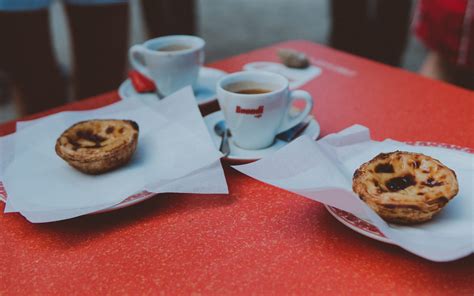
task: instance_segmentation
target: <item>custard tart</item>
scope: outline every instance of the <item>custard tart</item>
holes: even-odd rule
[[[87,174],[100,174],[110,171],[126,164],[131,158],[136,149],[138,141],[139,128],[136,122],[129,120],[119,120],[112,119],[108,120],[91,120],[79,122],[75,124],[62,133],[56,142],[55,150],[58,155],[76,169]]]
[[[414,224],[428,221],[444,207],[459,192],[458,183],[455,172],[432,157],[417,153],[396,151],[389,153],[382,153],[368,162],[361,165],[355,172],[353,178],[353,191],[386,221],[401,224]]]

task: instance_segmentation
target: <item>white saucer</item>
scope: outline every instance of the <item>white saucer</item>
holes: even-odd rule
[[[274,152],[288,144],[288,142],[281,140],[277,138],[271,146],[263,149],[255,150],[251,150],[243,149],[235,145],[230,137],[229,139],[230,153],[227,157],[223,158],[230,163],[236,164],[252,162],[262,158]],[[214,130],[214,127],[216,123],[224,119],[222,111],[218,111],[203,117],[212,139],[217,147],[219,147],[222,138],[217,135]],[[314,139],[318,138],[320,131],[320,127],[317,121],[311,117],[308,124],[300,133],[300,135],[307,135]]]
[[[205,67],[201,67],[199,75],[197,82],[197,89],[194,91],[198,105],[203,105],[207,104],[216,100],[216,87],[217,81],[224,75],[228,73],[217,69]],[[127,100],[133,97],[138,97],[146,103],[148,101],[154,101],[157,99],[157,95],[154,93],[138,93],[134,88],[129,78],[120,85],[118,91],[120,96],[123,100]]]

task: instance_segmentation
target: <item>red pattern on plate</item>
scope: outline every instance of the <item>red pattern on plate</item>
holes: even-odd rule
[[[7,193],[5,187],[4,188],[3,182],[0,181],[0,200],[6,201],[7,197]]]
[[[474,154],[474,148],[463,147],[461,146],[451,144],[423,141],[407,141],[404,143],[416,146],[427,146],[445,148],[469,153]]]
[[[384,234],[376,227],[368,222],[364,220],[359,218],[351,213],[332,207],[329,207],[333,212],[335,214],[346,222],[358,228],[359,229],[381,237],[385,238]]]
[[[354,226],[362,231],[378,236],[382,238],[387,238],[378,228],[371,224],[367,221],[359,218],[351,213],[329,206],[332,212],[349,224]],[[445,148],[469,153],[474,154],[474,149],[466,147],[463,147],[451,144],[430,142],[418,141],[412,142],[405,142],[408,144],[416,146],[427,146]]]
[[[157,193],[154,193],[146,191],[142,191],[127,198],[120,203],[118,204],[122,204],[134,201],[135,200],[136,200],[149,197],[150,195],[154,195]]]

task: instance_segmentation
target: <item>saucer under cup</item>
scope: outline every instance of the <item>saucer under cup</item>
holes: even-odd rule
[[[201,67],[196,84],[195,88],[193,88],[194,93],[197,102],[200,107],[206,106],[212,104],[216,101],[216,86],[219,79],[228,73],[217,69],[206,67]],[[118,91],[121,99],[126,100],[137,99],[147,104],[153,105],[155,101],[159,99],[155,92],[137,92],[133,86],[130,79],[126,79],[120,86]]]

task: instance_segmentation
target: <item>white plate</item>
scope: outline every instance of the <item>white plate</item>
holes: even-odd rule
[[[386,237],[380,232],[378,228],[372,225],[370,221],[360,218],[352,214],[336,208],[326,205],[325,206],[326,208],[332,216],[333,216],[340,222],[351,229],[363,235],[368,237],[385,243],[396,244]],[[429,146],[446,148],[470,153],[474,153],[474,149],[467,148],[449,144],[429,142],[407,142],[407,144],[422,146]]]
[[[232,163],[245,163],[254,161],[262,158],[278,150],[288,144],[288,142],[281,140],[277,138],[271,146],[263,149],[253,150],[242,149],[234,144],[230,136],[229,140],[230,154],[226,157],[224,159]],[[214,127],[216,123],[224,119],[222,111],[217,111],[206,116],[203,118],[216,147],[220,147],[221,139],[215,132]],[[317,121],[311,116],[307,125],[300,133],[300,135],[307,135],[314,139],[318,138],[320,131],[320,127]]]
[[[224,75],[228,73],[217,69],[205,67],[200,68],[199,76],[197,82],[197,87],[194,91],[198,105],[203,105],[207,104],[216,100],[216,87],[217,81]],[[138,97],[146,103],[148,101],[154,101],[157,99],[157,95],[154,93],[138,93],[134,88],[129,78],[120,85],[118,92],[120,96],[123,100],[127,100],[133,97]]]

